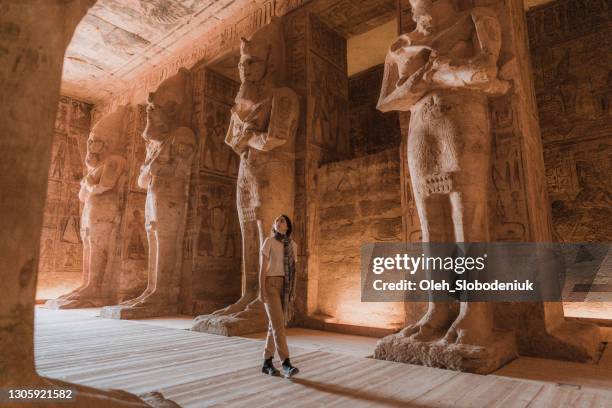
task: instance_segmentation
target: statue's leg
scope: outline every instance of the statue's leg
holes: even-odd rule
[[[87,241],[88,253],[89,274],[87,283],[79,292],[79,298],[85,300],[99,298],[104,298],[109,295],[102,292],[103,282],[106,276],[108,261],[111,255],[109,252],[110,248],[110,239],[113,228],[113,223],[104,222],[93,226],[90,228]]]
[[[75,299],[79,298],[80,292],[87,286],[90,279],[90,251],[89,228],[87,227],[82,227],[80,233],[81,231],[81,238],[83,246],[82,273],[82,280],[80,286],[70,292],[59,297],[58,299],[64,300]]]
[[[426,196],[416,193],[415,200],[421,222],[422,232],[422,238],[424,245],[423,250],[426,256],[445,256],[437,252],[444,247],[436,245],[439,243],[453,242],[453,229],[451,221],[451,210],[448,194],[437,194]],[[456,316],[456,309],[452,303],[446,302],[436,302],[430,297],[427,311],[418,322],[403,329],[402,334],[420,341],[430,341],[442,337]],[[434,279],[432,272],[427,270],[427,279]],[[427,243],[434,243],[430,247]]]
[[[462,192],[455,192],[451,194],[451,200],[453,204],[453,218],[457,227],[457,242],[488,242],[487,203],[486,190],[479,187],[479,183],[474,180],[474,184],[464,188]],[[459,315],[450,328],[446,336],[446,341],[476,345],[487,344],[493,329],[493,312],[490,304],[483,302],[461,302]]]
[[[141,307],[149,305],[172,304],[176,303],[178,292],[178,280],[176,275],[181,272],[177,269],[177,258],[179,255],[177,244],[178,240],[178,226],[182,217],[182,211],[176,211],[172,217],[156,224],[154,230],[151,235],[150,239],[153,237],[156,243],[155,254],[155,261],[149,269],[149,280],[147,290],[141,296],[139,301],[132,306]]]
[[[242,239],[242,296],[238,301],[222,309],[216,311],[212,314],[219,315],[226,315],[236,313],[244,310],[248,304],[258,297],[259,252],[259,231],[257,221],[248,221],[241,218],[240,224]]]
[[[155,231],[155,222],[147,222],[145,226],[147,236],[148,248],[147,277],[147,287],[138,297],[121,302],[120,305],[131,306],[137,303],[152,293],[155,288],[156,283],[155,278],[155,266],[157,263],[158,246],[157,241],[157,237]]]
[[[458,108],[457,116],[454,120],[460,130],[456,133],[463,138],[462,148],[457,150],[461,170],[454,185],[454,191],[449,195],[452,207],[452,216],[455,232],[456,241],[466,243],[489,243],[488,207],[488,192],[491,145],[486,104],[474,103],[468,103]],[[459,315],[450,328],[446,336],[446,341],[474,345],[482,345],[488,342],[492,333],[493,325],[493,314],[492,305],[484,302],[461,302]],[[470,120],[466,120],[461,114],[461,109],[470,111]]]
[[[428,187],[427,182],[431,174],[440,171],[440,142],[437,133],[440,123],[439,115],[432,116],[430,110],[418,110],[411,116],[407,148],[408,163],[414,198],[420,221],[424,253],[428,256],[436,256],[432,251],[442,248],[436,243],[445,243],[454,242],[451,208],[448,195],[444,193],[432,193]],[[456,315],[456,309],[453,304],[446,302],[434,302],[431,293],[427,311],[418,322],[403,329],[401,333],[405,336],[410,336],[416,340],[428,341],[442,337]],[[427,279],[433,279],[431,271],[427,271]],[[431,247],[428,243],[434,243]]]

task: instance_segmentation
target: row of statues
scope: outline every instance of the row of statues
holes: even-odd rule
[[[389,47],[378,108],[382,111],[411,111],[408,141],[408,165],[424,241],[439,242],[466,242],[489,241],[487,200],[491,147],[491,138],[487,98],[507,93],[511,83],[498,78],[498,59],[501,47],[501,30],[494,11],[481,7],[459,12],[451,0],[411,0],[416,30],[401,36]],[[295,92],[284,86],[284,49],[280,24],[275,20],[241,43],[239,69],[241,84],[232,112],[226,142],[240,158],[237,186],[237,202],[242,240],[242,268],[243,296],[235,303],[213,314],[197,317],[194,329],[229,334],[238,326],[252,331],[265,330],[266,320],[262,305],[256,300],[259,248],[274,218],[281,213],[293,216],[295,139],[299,115],[299,101]],[[148,286],[142,295],[117,306],[113,310],[150,307],[168,311],[177,303],[179,286],[178,245],[184,222],[191,165],[196,147],[196,140],[189,124],[189,74],[183,70],[165,82],[148,98],[147,125],[143,135],[147,143],[147,154],[137,183],[146,190],[146,230],[149,243]],[[117,136],[114,130],[122,115],[120,110],[101,120],[92,130],[88,144],[87,162],[88,174],[83,180],[80,198],[85,204],[82,220],[86,279],[82,287],[60,299],[73,305],[106,305],[110,293],[104,289],[104,278],[112,272],[108,266],[109,250],[104,243],[117,227],[117,197],[126,161],[113,152]],[[422,320],[404,329],[401,335],[415,342],[439,340],[450,343],[484,346],[493,341],[493,313],[489,304],[463,302],[458,310],[449,304],[431,302]],[[78,303],[81,298],[90,303]]]
[[[176,307],[180,277],[177,272],[181,245],[181,234],[184,227],[192,163],[196,149],[196,138],[190,127],[191,109],[189,74],[188,70],[180,70],[177,74],[163,82],[155,92],[149,95],[146,112],[147,121],[143,136],[146,143],[146,156],[138,177],[138,186],[147,190],[145,205],[145,226],[148,242],[148,266],[147,287],[140,296],[123,302],[110,312],[119,313],[123,310],[140,310],[149,309],[149,313],[171,313]],[[113,243],[117,241],[123,203],[127,170],[126,161],[121,153],[124,149],[126,122],[129,112],[128,107],[120,107],[115,111],[105,116],[93,127],[88,139],[86,160],[87,174],[82,180],[79,198],[84,204],[81,220],[81,233],[83,241],[83,285],[69,293],[49,302],[50,307],[65,308],[92,307],[111,305],[117,300],[118,277],[116,266],[112,264]]]

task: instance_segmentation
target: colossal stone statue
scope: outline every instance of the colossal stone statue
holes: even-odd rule
[[[378,108],[382,111],[411,111],[407,147],[408,166],[415,200],[421,224],[423,242],[489,242],[489,232],[487,211],[491,142],[487,97],[506,93],[511,84],[499,79],[497,63],[501,46],[500,26],[494,12],[488,8],[478,7],[459,13],[451,0],[411,0],[416,30],[400,36],[391,46],[386,59],[385,72]],[[403,329],[399,336],[405,339],[394,344],[380,342],[375,353],[378,358],[397,359],[399,354],[413,354],[410,361],[445,366],[438,360],[451,359],[465,361],[478,359],[485,371],[491,366],[500,365],[514,357],[516,352],[512,340],[493,331],[493,313],[491,305],[477,302],[461,302],[459,311],[451,303],[429,302],[427,313],[416,323]],[[456,369],[469,369],[458,362]]]
[[[203,315],[196,318],[193,330],[229,335],[249,333],[267,330],[267,320],[262,304],[257,299],[258,286],[259,250],[275,218],[282,213],[292,216],[294,203],[294,176],[295,142],[299,111],[299,101],[295,92],[283,86],[284,47],[280,22],[274,19],[271,23],[254,33],[250,38],[241,40],[239,69],[241,84],[232,112],[229,129],[225,141],[241,157],[237,185],[237,204],[242,237],[242,297],[235,303],[210,315]]]
[[[81,181],[79,198],[84,204],[81,220],[81,235],[83,243],[83,284],[73,291],[56,299],[46,302],[49,308],[72,308],[97,307],[112,304],[116,301],[118,282],[118,275],[112,266],[114,247],[117,243],[122,211],[124,204],[123,193],[127,170],[125,155],[125,139],[124,135],[125,125],[129,111],[129,107],[120,107],[115,111],[105,116],[93,127],[87,142],[86,168],[87,174]]]
[[[147,145],[145,161],[141,167],[138,181],[139,187],[147,189],[145,209],[145,223],[149,248],[148,271],[148,284],[146,290],[136,298],[102,310],[102,317],[121,318],[131,318],[155,316],[178,313],[178,296],[180,288],[180,257],[184,227],[191,167],[196,147],[195,135],[189,127],[190,121],[190,99],[189,72],[182,68],[177,74],[164,81],[155,92],[150,94],[147,107],[147,123],[143,135]]]

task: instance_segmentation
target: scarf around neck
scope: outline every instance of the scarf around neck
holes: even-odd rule
[[[275,231],[274,238],[283,244],[283,255],[284,275],[283,290],[282,303],[284,315],[285,325],[287,325],[293,317],[294,313],[294,309],[293,304],[295,297],[296,282],[295,275],[295,258],[293,245],[293,241],[288,237]]]

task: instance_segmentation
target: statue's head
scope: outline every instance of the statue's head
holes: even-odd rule
[[[105,157],[111,154],[119,154],[123,156],[126,144],[126,139],[124,135],[126,128],[126,122],[128,118],[129,106],[119,106],[115,111],[103,116],[93,127],[89,135],[87,142],[87,152],[86,163],[88,167],[94,167]]]
[[[178,73],[162,82],[156,91],[149,94],[147,102],[146,116],[147,121],[143,136],[146,140],[165,141],[170,134],[176,128],[189,125],[190,96],[189,85],[189,71],[181,67]]]
[[[427,35],[437,31],[441,21],[451,17],[451,15],[456,13],[456,8],[453,0],[409,0],[412,8],[413,19],[417,25],[417,31]]]
[[[248,83],[260,86],[270,86],[272,87],[281,85],[283,77],[283,42],[282,31],[279,19],[274,18],[270,23],[257,31],[248,38],[241,38],[240,55],[240,60],[238,65],[240,77],[243,84]]]

